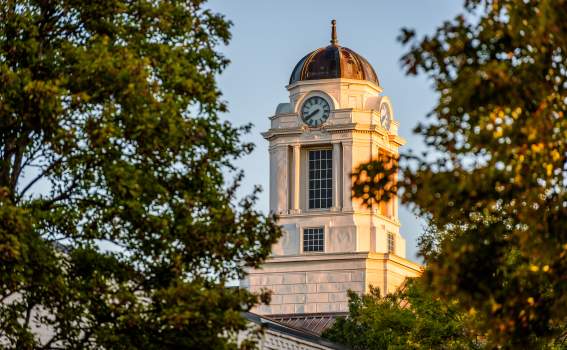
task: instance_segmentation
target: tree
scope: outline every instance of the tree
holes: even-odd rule
[[[432,36],[416,39],[414,31],[404,29],[400,40],[411,47],[401,61],[408,74],[427,74],[439,96],[428,122],[418,126],[415,131],[424,137],[429,151],[425,156],[403,155],[398,161],[403,176],[399,185],[402,201],[415,207],[416,212],[429,220],[433,230],[421,241],[428,268],[425,277],[438,294],[450,299],[456,299],[479,317],[479,330],[486,333],[489,346],[518,347],[543,347],[554,341],[564,344],[567,333],[567,197],[566,191],[567,109],[567,2],[563,0],[546,1],[494,0],[466,0],[466,13],[442,24]],[[388,171],[378,160],[362,166],[356,174],[355,192],[369,205],[383,199],[377,180],[391,179],[397,168]]]
[[[246,326],[240,312],[248,309],[266,295],[254,295],[237,288],[226,288],[226,282],[243,277],[245,268],[258,266],[268,255],[280,232],[271,219],[253,209],[256,192],[238,202],[234,195],[242,176],[231,161],[252,151],[252,145],[240,141],[250,126],[236,127],[219,119],[218,113],[226,110],[214,78],[229,63],[216,49],[219,44],[228,44],[230,23],[224,17],[204,8],[202,0],[112,0],[78,1],[8,0],[0,2],[0,299],[0,342],[4,348],[20,349],[91,348],[134,349],[216,349],[235,348],[234,334]]]
[[[468,331],[471,318],[467,312],[461,308],[458,303],[447,303],[435,297],[423,286],[421,280],[408,280],[407,285],[402,289],[392,294],[381,297],[378,289],[372,288],[369,294],[361,296],[349,290],[349,315],[345,318],[339,318],[332,327],[325,332],[324,336],[334,341],[351,346],[353,350],[362,349],[460,349],[471,349],[480,348],[480,342]]]

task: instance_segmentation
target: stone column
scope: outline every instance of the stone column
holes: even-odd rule
[[[341,143],[336,141],[333,145],[332,165],[333,185],[333,210],[339,211],[341,208],[342,193],[340,192],[342,175],[341,166]]]
[[[288,147],[285,145],[277,145],[270,147],[270,211],[277,214],[286,213],[288,209]]]
[[[293,162],[292,167],[293,171],[292,180],[293,178],[292,187],[292,208],[295,213],[299,213],[300,209],[300,198],[301,186],[300,177],[301,147],[299,144],[293,145]]]
[[[343,211],[348,211],[352,210],[352,198],[351,200],[352,183],[351,174],[353,170],[352,167],[352,143],[342,143],[342,161],[343,165],[342,169],[343,185],[343,200],[342,205]]]

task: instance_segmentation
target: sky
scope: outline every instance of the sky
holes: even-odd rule
[[[376,0],[284,0],[211,0],[206,6],[225,15],[227,19],[233,22],[232,39],[229,45],[220,49],[232,62],[219,77],[218,84],[230,111],[223,116],[236,125],[253,124],[252,132],[244,139],[257,145],[253,153],[234,164],[245,171],[245,178],[241,190],[241,195],[250,193],[255,185],[260,185],[263,189],[256,207],[267,213],[269,205],[268,191],[269,175],[268,142],[259,134],[269,128],[269,117],[273,115],[278,104],[289,100],[286,88],[292,69],[303,56],[314,49],[328,45],[330,38],[330,21],[336,18],[339,44],[349,48],[365,57],[374,67],[385,95],[390,97],[394,111],[394,118],[400,122],[399,134],[408,141],[404,149],[418,151],[424,150],[421,136],[413,134],[412,129],[421,121],[425,121],[427,114],[435,104],[436,96],[429,81],[423,76],[407,77],[398,62],[407,49],[396,40],[402,27],[414,28],[419,36],[430,34],[445,20],[449,20],[462,11],[462,2],[457,0],[398,0],[394,1]],[[423,230],[423,224],[407,207],[400,208],[401,233],[406,238],[407,258],[417,261],[417,239]]]

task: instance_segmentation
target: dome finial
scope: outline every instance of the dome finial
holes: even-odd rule
[[[332,33],[331,38],[332,36],[330,43],[333,45],[338,45],[338,42],[336,28],[336,21],[334,18],[331,22],[332,26]]]

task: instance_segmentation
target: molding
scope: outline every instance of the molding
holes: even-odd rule
[[[342,253],[327,253],[323,254],[303,255],[297,255],[271,256],[263,265],[267,265],[277,263],[306,262],[309,261],[317,261],[326,262],[336,260],[364,260],[368,258],[369,252],[346,252]]]
[[[378,260],[378,261],[382,260],[394,263],[413,270],[417,273],[421,274],[424,270],[424,266],[412,261],[394,254],[386,253],[375,253],[371,252],[367,254],[369,260]]]
[[[273,120],[279,117],[298,117],[298,113],[294,112],[286,112],[288,113],[283,113],[275,114],[271,116],[268,117],[269,120]]]
[[[394,254],[386,253],[377,253],[365,251],[363,252],[328,253],[319,254],[299,255],[273,256],[269,257],[267,261],[263,265],[267,266],[267,265],[284,263],[305,262],[323,262],[347,260],[366,260],[390,262],[410,269],[420,274],[423,272],[424,266]],[[257,273],[265,273],[260,271]]]
[[[373,210],[375,212],[363,210],[332,210],[333,208],[327,209],[321,209],[323,210],[312,209],[308,210],[304,209],[299,209],[299,212],[290,210],[286,213],[285,211],[279,214],[279,217],[283,219],[291,219],[297,217],[302,217],[333,216],[347,216],[358,215],[373,216],[377,218],[388,222],[398,227],[401,227],[399,220],[385,216],[381,215],[377,209]]]
[[[406,144],[406,140],[397,135],[394,135],[390,134],[389,136],[388,134],[389,141],[398,145],[398,146],[402,146]]]
[[[283,128],[279,129],[271,129],[265,132],[260,133],[265,138],[263,139],[269,140],[273,139],[275,136],[288,135],[293,135],[302,134],[303,130],[299,128]],[[273,130],[278,130],[278,132],[274,132]]]
[[[318,131],[322,133],[334,134],[347,133],[351,132],[356,133],[376,134],[382,137],[388,137],[390,142],[396,143],[397,145],[401,146],[405,144],[405,140],[397,135],[390,134],[383,128],[379,125],[352,123],[348,123],[344,124],[326,125],[316,128],[310,128],[304,125],[293,128],[272,128],[265,132],[261,133],[261,134],[265,139],[270,141],[278,136],[299,135],[304,133],[307,131]]]
[[[384,88],[372,82],[364,80],[353,79],[343,78],[331,78],[329,79],[303,80],[298,81],[294,83],[285,86],[288,91],[290,91],[298,87],[302,86],[325,85],[353,85],[366,86],[370,88],[378,93],[382,93]]]

